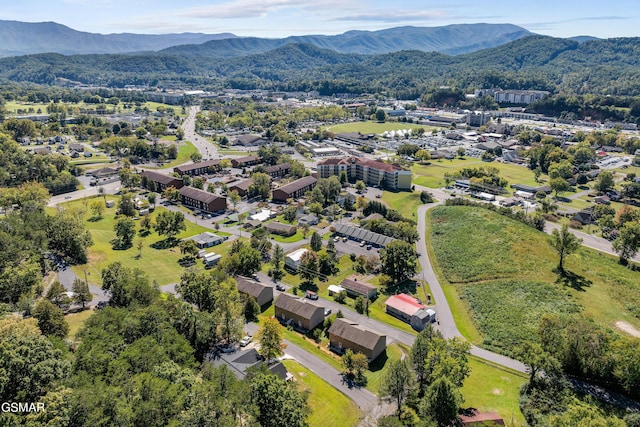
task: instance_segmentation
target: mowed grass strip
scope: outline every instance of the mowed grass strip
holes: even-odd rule
[[[463,408],[475,408],[482,412],[497,412],[506,422],[508,426],[519,427],[526,425],[519,407],[520,388],[528,379],[526,375],[496,366],[476,357],[471,356],[469,359],[470,375],[465,381],[461,390],[464,398]]]
[[[576,313],[618,333],[615,326],[616,321],[623,320],[640,329],[640,274],[620,265],[615,257],[584,247],[566,259],[565,268],[570,278],[561,278],[556,271],[558,256],[549,244],[550,236],[486,209],[463,206],[439,206],[428,212],[429,228],[427,237],[439,276],[461,333],[475,344],[482,344],[511,355],[514,346],[533,339],[541,316],[548,314]]]
[[[309,392],[308,402],[311,412],[308,418],[309,427],[347,427],[356,426],[361,418],[362,414],[358,407],[353,401],[330,385],[308,369],[300,364],[292,360],[285,360],[283,363],[287,369],[294,377],[301,389]]]
[[[362,122],[358,122],[346,123],[327,127],[328,130],[334,133],[355,132],[359,132],[365,134],[381,134],[386,131],[397,130],[411,129],[424,128],[427,133],[431,131],[435,127],[409,123],[386,122],[382,123],[371,121],[364,121]]]

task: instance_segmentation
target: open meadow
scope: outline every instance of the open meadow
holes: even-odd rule
[[[561,279],[556,271],[558,256],[549,244],[549,236],[525,225],[485,209],[465,206],[439,206],[429,212],[427,241],[446,294],[461,332],[473,342],[509,354],[513,347],[533,337],[541,316],[545,314],[578,313],[602,326],[622,334],[616,327],[616,322],[624,321],[640,329],[640,274],[618,264],[617,258],[583,247],[565,260],[565,268],[569,276]]]
[[[119,261],[124,265],[131,268],[139,268],[147,274],[150,280],[155,280],[160,286],[178,282],[184,269],[178,263],[182,256],[178,247],[168,248],[162,248],[162,243],[166,238],[153,231],[148,235],[143,237],[138,234],[134,240],[134,246],[123,251],[113,249],[111,242],[116,236],[114,231],[116,206],[106,209],[101,220],[93,220],[87,206],[98,197],[94,197],[86,199],[66,203],[60,206],[66,209],[84,211],[83,220],[87,229],[91,233],[94,244],[88,249],[88,263],[83,265],[77,265],[73,267],[74,272],[82,278],[87,271],[91,283],[100,285],[101,270],[111,263]],[[178,239],[188,237],[208,230],[208,229],[185,220],[186,230],[177,235]],[[151,215],[153,219],[166,208],[157,207]],[[143,246],[140,257],[136,244],[139,239],[143,239]],[[213,252],[224,249],[223,245],[228,245],[229,241],[221,245],[213,248]],[[117,202],[118,198],[114,196],[107,196],[107,200],[113,200]],[[140,231],[139,221],[136,221],[136,231]]]
[[[328,127],[326,130],[335,133],[358,132],[365,134],[381,134],[386,131],[410,129],[424,128],[426,132],[431,132],[432,129],[438,129],[436,127],[410,123],[398,122],[387,122],[381,123],[373,121],[364,121],[360,122],[355,122],[340,124]]]

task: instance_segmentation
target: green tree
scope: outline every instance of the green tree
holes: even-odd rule
[[[395,401],[396,405],[398,418],[400,417],[401,409],[407,398],[414,388],[414,375],[410,369],[407,358],[400,360],[390,360],[388,370],[384,373],[380,387],[380,396],[384,399],[390,401]]]
[[[348,181],[348,177],[347,176],[346,171],[342,170],[340,173],[339,178],[340,183],[344,186],[346,185]]]
[[[265,372],[261,372],[250,380],[251,399],[256,408],[255,417],[261,427],[308,427],[306,419],[309,412],[306,394],[302,393],[298,390],[295,382],[287,382],[275,375]]]
[[[446,377],[442,377],[437,379],[430,385],[422,402],[423,415],[435,421],[438,427],[448,427],[456,424],[459,408],[463,401],[461,393],[455,385]]]
[[[319,179],[314,190],[317,188],[323,199],[323,206],[325,207],[335,202],[342,188],[339,180],[337,176],[332,176],[328,178],[323,178]]]
[[[615,182],[613,173],[610,171],[602,171],[598,176],[594,188],[599,191],[604,193],[614,188]]]
[[[195,152],[191,154],[190,158],[193,163],[197,163],[201,161],[202,161],[202,154],[199,153],[199,152]]]
[[[248,198],[258,197],[264,200],[269,198],[270,194],[271,186],[271,180],[270,176],[262,172],[258,172],[251,175],[252,181],[248,188]]]
[[[117,238],[114,244],[115,247],[119,249],[126,249],[132,246],[133,239],[136,233],[135,228],[135,224],[134,220],[128,217],[124,217],[119,220],[115,224],[114,228]]]
[[[293,223],[295,220],[297,216],[297,208],[294,206],[288,206],[283,212],[283,219],[289,223]]]
[[[131,216],[135,216],[135,206],[134,199],[132,194],[127,192],[127,193],[122,194],[119,204],[119,213],[123,215],[131,217]]]
[[[88,284],[84,281],[78,278],[76,278],[73,282],[72,286],[72,290],[74,294],[73,301],[76,303],[82,304],[83,310],[85,307],[85,303],[92,301],[92,295],[90,292]]]
[[[362,180],[358,180],[357,182],[356,180],[355,188],[358,193],[360,193],[366,189],[366,185]]]
[[[87,250],[93,243],[91,234],[85,227],[81,218],[75,216],[68,212],[62,212],[50,217],[46,229],[48,241],[48,249],[53,252],[70,259],[78,263],[85,263],[87,260]]]
[[[157,194],[155,192],[151,192],[147,195],[147,199],[150,204],[155,208]]]
[[[417,271],[417,254],[413,245],[407,242],[397,240],[388,244],[385,248],[381,250],[381,257],[382,273],[388,275],[396,284],[401,282],[414,276]]]
[[[241,196],[239,195],[237,191],[234,190],[228,193],[228,198],[230,202],[231,202],[233,206],[233,209],[235,212],[237,204],[241,201]]]
[[[243,305],[237,287],[235,280],[231,278],[225,278],[213,289],[214,309],[213,313],[218,320],[220,331],[220,336],[229,343],[234,342],[240,339],[242,333],[243,321],[242,315],[243,311]]]
[[[180,252],[184,255],[191,258],[191,259],[195,259],[198,253],[199,249],[196,242],[193,240],[190,239],[186,240],[182,240],[179,244]]]
[[[620,229],[618,237],[612,243],[613,248],[619,255],[621,261],[625,262],[629,259],[634,257],[640,247],[640,221],[626,222]]]
[[[60,308],[68,307],[70,303],[70,300],[66,293],[66,288],[56,279],[50,286],[46,294],[46,299],[56,306]]]
[[[385,122],[387,118],[387,114],[384,110],[380,109],[377,109],[375,115],[376,120],[381,123],[383,123]]]
[[[303,280],[303,284],[309,287],[315,287],[314,280],[318,277],[319,269],[319,261],[318,256],[315,252],[311,251],[306,251],[302,256],[300,260],[300,264],[298,270],[300,276]]]
[[[559,256],[559,260],[558,269],[560,272],[564,272],[564,259],[568,256],[577,251],[582,243],[582,240],[573,235],[568,229],[567,225],[563,225],[561,230],[553,230],[550,242],[551,246],[555,249]]]
[[[105,204],[103,200],[95,200],[91,203],[90,208],[93,213],[94,218],[99,219],[101,219],[106,208],[105,209]]]
[[[159,213],[156,218],[155,230],[160,235],[166,235],[169,239],[173,239],[180,231],[186,230],[185,217],[181,212],[164,211]]]
[[[224,281],[224,276],[212,271],[208,273],[200,270],[194,267],[185,270],[181,277],[180,281],[176,288],[177,293],[186,301],[197,306],[199,310],[213,312],[215,303],[214,290],[223,279]]]
[[[271,361],[284,354],[284,350],[287,346],[283,344],[282,331],[282,327],[276,318],[271,317],[264,320],[264,322],[259,331],[256,338],[260,346],[259,352],[264,359],[268,361]]]
[[[549,186],[551,190],[555,192],[555,197],[557,198],[560,193],[564,193],[570,189],[570,185],[569,184],[564,178],[559,177],[557,178],[551,179],[549,182]]]
[[[361,386],[366,385],[367,381],[365,373],[369,366],[367,356],[361,353],[354,353],[351,349],[347,349],[342,357],[343,374],[350,380]]]
[[[316,232],[314,232],[311,236],[310,243],[310,247],[313,251],[318,252],[322,249],[322,237]]]
[[[166,188],[165,189],[162,193],[162,197],[166,200],[172,203],[176,203],[176,202],[180,201],[180,195],[179,190],[172,186]]]
[[[270,262],[273,267],[269,272],[274,281],[280,281],[284,275],[282,268],[284,261],[284,252],[281,246],[276,244],[273,251]]]
[[[430,381],[430,376],[427,368],[426,361],[432,346],[432,342],[434,338],[443,338],[440,332],[433,329],[430,324],[426,326],[417,336],[411,348],[411,361],[416,377],[417,384],[420,389],[420,394],[423,395]]]
[[[150,234],[151,230],[153,227],[153,223],[150,215],[145,215],[141,217],[140,222],[140,227],[139,234],[142,236],[147,236]]]
[[[64,317],[64,314],[61,309],[46,299],[41,299],[36,304],[33,311],[33,315],[38,321],[38,327],[45,336],[54,336],[63,339],[68,335],[69,330],[69,326]]]
[[[318,216],[320,216],[322,212],[323,208],[321,203],[314,202],[316,203],[311,203],[309,206],[309,211],[314,214]]]
[[[101,273],[102,283],[102,289],[110,295],[110,304],[117,307],[142,306],[148,306],[155,300],[159,293],[159,290],[156,283],[150,283],[146,274],[141,270],[137,268],[132,269],[125,267],[119,262],[109,264]]]

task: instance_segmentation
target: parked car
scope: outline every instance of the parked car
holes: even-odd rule
[[[345,244],[348,240],[348,239],[346,236],[342,238],[343,242],[345,242]]]
[[[96,304],[95,309],[96,310],[100,310],[104,308],[109,306],[109,302],[107,301],[100,301]]]
[[[240,340],[239,345],[242,347],[246,347],[252,340],[252,336],[250,335],[246,335],[246,336],[241,339],[243,340]]]
[[[364,247],[366,244],[366,243],[363,239],[360,244],[360,247]]]
[[[330,309],[325,309],[324,314],[324,316],[329,316],[331,314],[332,310]]]
[[[284,285],[279,283],[277,284],[276,284],[275,288],[277,289],[275,290],[281,291],[285,291],[286,289]]]
[[[370,244],[366,246],[367,251],[368,250],[371,250],[372,248],[372,244],[371,246]]]
[[[318,300],[318,294],[312,291],[307,291],[305,295],[305,299],[306,298],[313,300]]]
[[[340,239],[337,235],[334,239],[334,242],[339,242]]]

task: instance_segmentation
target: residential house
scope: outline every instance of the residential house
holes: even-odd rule
[[[210,232],[203,232],[203,233],[183,239],[184,240],[195,240],[197,247],[201,249],[210,247],[218,245],[222,243],[228,239],[228,237],[222,237]]]
[[[102,168],[87,172],[86,175],[91,176],[95,178],[106,178],[118,175],[118,170],[111,168],[107,167],[103,167],[105,168]]]
[[[238,352],[228,353],[220,353],[210,360],[216,368],[225,364],[233,374],[239,379],[243,379],[250,368],[258,366],[264,363],[264,359],[260,355],[255,348],[249,348]],[[283,379],[290,380],[292,377],[281,362],[279,362],[274,364],[268,365],[268,370]]]
[[[227,208],[227,202],[226,197],[218,195],[191,187],[182,187],[180,189],[181,203],[186,206],[204,211],[212,213],[225,211]]]
[[[583,225],[587,225],[595,223],[593,217],[594,207],[590,206],[576,213],[572,216],[571,220],[578,222]]]
[[[297,227],[294,225],[283,224],[279,222],[271,222],[265,224],[264,227],[268,232],[286,237],[289,237],[293,235],[297,232]]]
[[[231,162],[233,167],[236,168],[243,168],[249,166],[255,165],[261,163],[262,161],[260,157],[253,155],[249,155],[251,156],[246,156],[238,158],[232,159]]]
[[[435,320],[435,312],[425,306],[418,300],[407,294],[392,295],[385,303],[386,312],[391,315],[400,319],[409,324],[415,329],[419,331],[423,329],[428,324]]]
[[[241,276],[237,276],[236,279],[238,292],[245,295],[255,298],[258,304],[262,307],[269,303],[273,300],[273,287]]]
[[[349,296],[353,297],[357,297],[361,296],[368,299],[372,300],[377,297],[377,288],[370,284],[363,281],[359,281],[354,277],[352,278],[346,278],[341,282],[340,286],[346,291]]]
[[[362,180],[365,184],[375,186],[382,186],[389,189],[410,190],[412,176],[410,170],[405,170],[399,166],[386,163],[361,157],[348,157],[346,158],[329,158],[318,163],[317,166],[319,178],[327,178],[331,176],[339,176],[344,171],[350,181]]]
[[[298,220],[298,223],[300,226],[305,225],[311,226],[316,225],[319,223],[319,219],[316,215],[312,214],[307,214],[309,215],[305,215],[301,216]]]
[[[253,181],[251,180],[253,179],[246,179],[248,180],[239,181],[235,183],[228,186],[227,189],[227,193],[228,195],[231,191],[235,191],[242,197],[244,197],[248,195],[248,190]]]
[[[386,350],[386,336],[379,332],[364,327],[353,321],[343,318],[337,318],[332,324],[328,331],[329,335],[330,348],[334,351],[340,354],[344,353],[348,348],[356,353],[361,353],[367,356],[370,362],[374,360]]]
[[[290,253],[285,256],[285,266],[297,272],[302,256],[309,250],[304,248],[300,248]]]
[[[305,298],[299,298],[289,294],[281,293],[275,301],[274,305],[275,311],[275,317],[282,323],[289,325],[297,329],[305,332],[313,329],[324,322],[324,314],[325,308],[318,305]]]
[[[289,174],[290,172],[290,164],[288,163],[284,163],[275,165],[271,166],[266,167],[266,173],[273,179],[283,177]]]
[[[243,135],[239,136],[234,140],[232,141],[232,145],[241,145],[247,147],[253,147],[262,145],[267,144],[271,142],[269,139],[261,137],[260,135],[246,134],[248,135]]]
[[[220,159],[214,159],[194,163],[187,165],[183,165],[174,167],[173,171],[181,176],[186,175],[193,176],[197,176],[206,174],[210,174],[220,169]]]
[[[161,174],[157,172],[151,171],[142,171],[142,186],[152,191],[162,192],[169,187],[173,187],[177,189],[181,189],[184,185],[182,179],[171,176]]]
[[[297,199],[303,197],[306,192],[313,190],[317,182],[317,179],[311,176],[306,176],[274,190],[272,197],[274,201],[286,202],[289,199]]]

